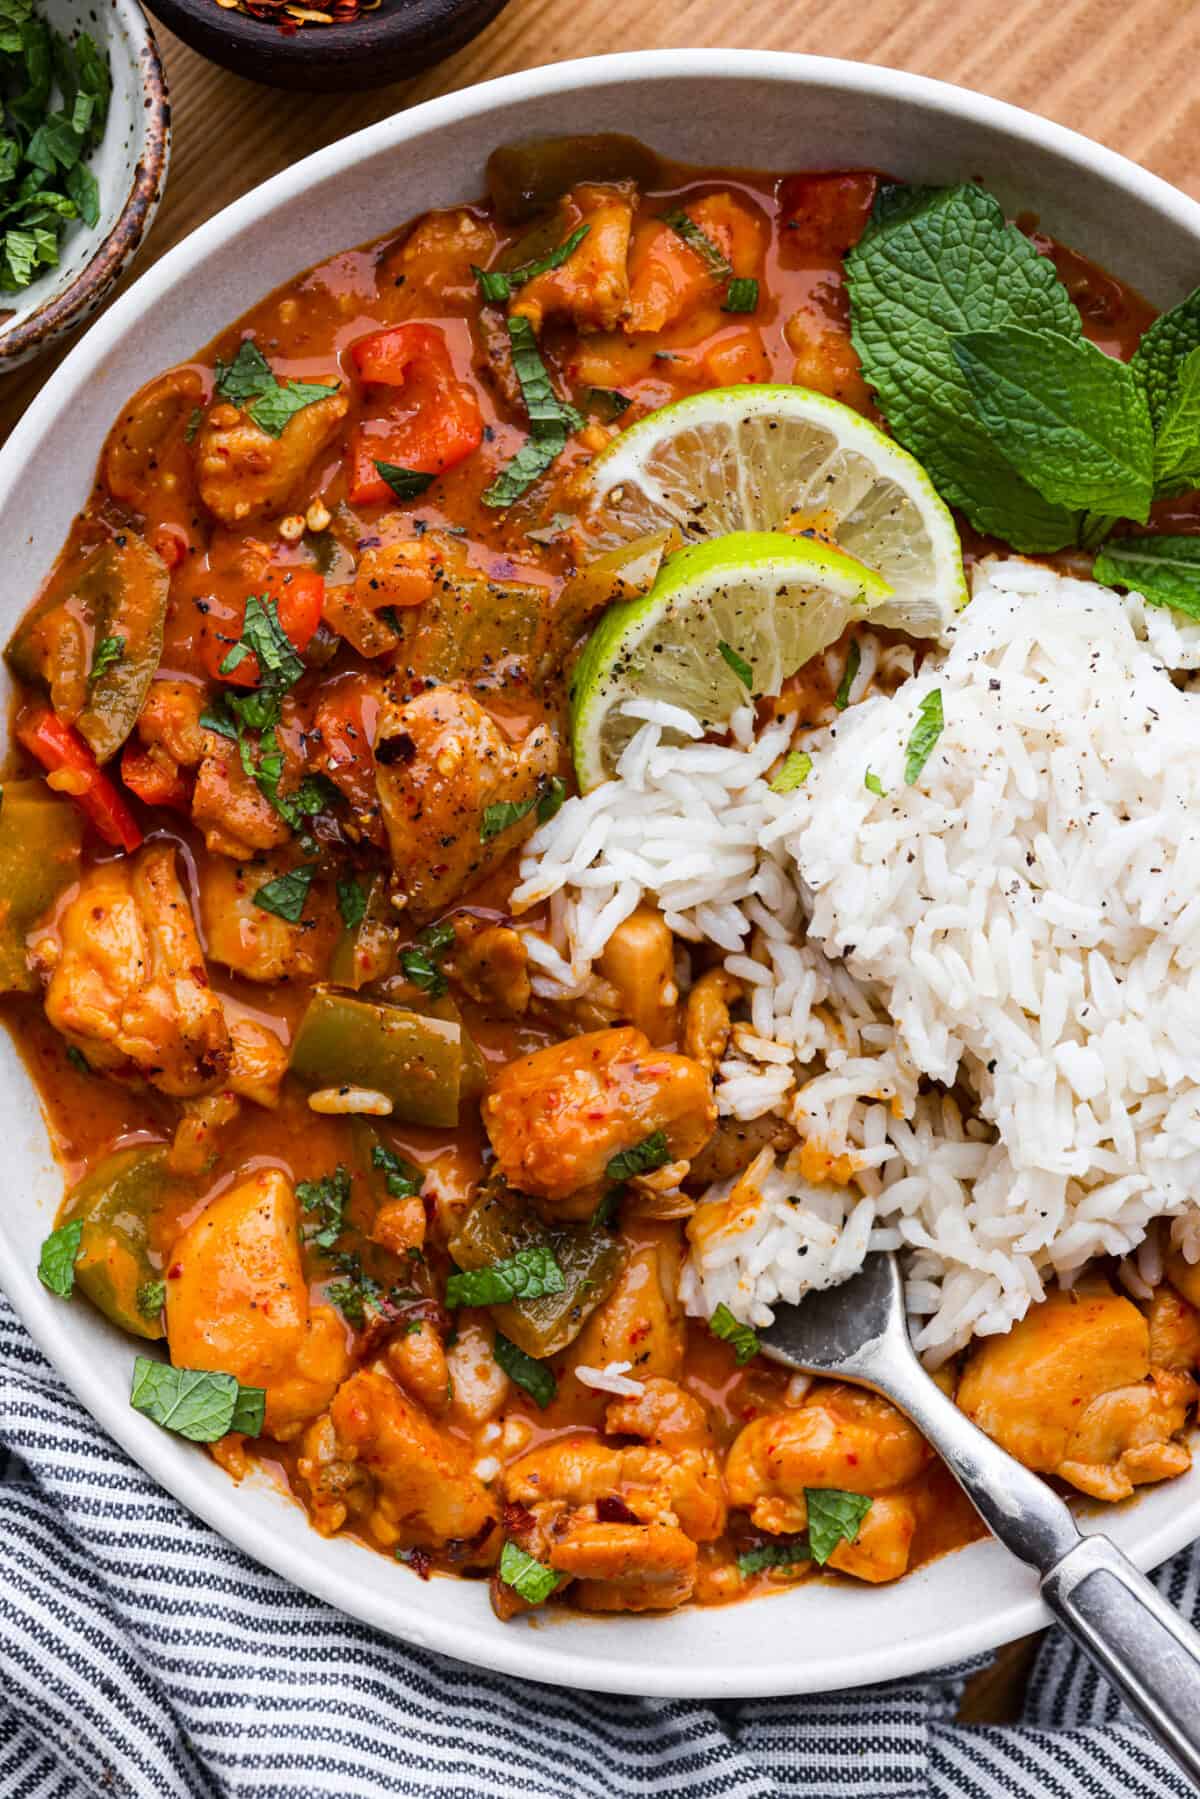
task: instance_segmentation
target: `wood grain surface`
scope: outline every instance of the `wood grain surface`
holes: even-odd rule
[[[158,27],[174,108],[173,158],[166,197],[135,269],[140,272],[211,215],[261,181],[309,153],[404,106],[521,68],[582,56],[635,49],[715,46],[802,51],[861,60],[950,80],[1032,109],[1104,142],[1200,198],[1200,89],[1190,77],[1200,55],[1200,6],[1189,0],[961,0],[831,0],[821,8],[759,0],[514,0],[471,46],[419,79],[360,95],[302,96],[266,89],[210,65]],[[968,1688],[960,1715],[968,1722],[997,1722],[1015,1715],[1037,1641],[1028,1639],[1010,1646]],[[0,380],[0,442],[69,346]]]

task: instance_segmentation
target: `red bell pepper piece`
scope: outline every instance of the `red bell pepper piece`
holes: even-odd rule
[[[483,423],[475,390],[456,376],[444,333],[431,325],[409,323],[369,335],[352,345],[351,356],[364,384],[395,390],[381,411],[368,415],[355,427],[351,438],[349,498],[353,505],[387,500],[393,493],[375,467],[378,460],[413,471],[439,475],[471,454],[482,441]]]
[[[787,268],[805,267],[842,256],[860,240],[869,219],[881,179],[870,171],[856,170],[792,176],[783,179],[779,191],[779,244],[781,265]]]
[[[150,806],[163,806],[186,813],[190,811],[191,794],[189,786],[177,766],[160,761],[147,749],[130,741],[123,748],[121,760],[121,779],[140,801]]]
[[[279,624],[297,652],[303,654],[320,624],[324,601],[325,584],[323,576],[309,568],[277,563],[271,565],[254,591],[275,600]],[[212,678],[243,687],[257,687],[261,673],[256,655],[249,654],[241,659],[233,670],[224,674],[220,668],[244,629],[246,603],[244,599],[227,613],[221,611],[218,627],[205,632],[200,645],[203,660]],[[215,608],[209,614],[210,626],[218,617]]]
[[[131,853],[143,843],[143,835],[115,784],[101,771],[90,749],[81,737],[47,707],[19,718],[16,728],[17,741],[50,773],[67,770],[87,779],[78,791],[66,790],[106,842]]]

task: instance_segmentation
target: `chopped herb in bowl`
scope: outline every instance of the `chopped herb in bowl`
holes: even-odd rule
[[[107,120],[112,83],[106,56],[85,31],[70,39],[49,25],[29,0],[0,0],[0,57],[2,68],[4,118],[0,132],[0,291],[11,292],[28,287],[43,270],[57,266],[64,235],[76,221],[93,228],[100,220],[100,189],[87,161],[101,140]]]

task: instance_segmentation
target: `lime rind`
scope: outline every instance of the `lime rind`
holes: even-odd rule
[[[920,464],[858,413],[823,394],[795,386],[764,384],[707,390],[648,415],[621,434],[595,459],[588,473],[581,533],[594,554],[669,524],[689,541],[708,540],[739,530],[777,531],[797,515],[807,515],[845,550],[884,575],[893,589],[893,600],[876,614],[877,621],[920,635],[938,635],[968,597],[955,521]]]
[[[779,693],[782,681],[835,640],[855,616],[876,617],[892,591],[876,571],[843,552],[814,539],[786,534],[737,532],[687,548],[668,560],[649,594],[609,607],[589,640],[572,679],[572,748],[580,787],[584,792],[610,776],[641,721],[624,713],[626,700],[659,701],[688,712],[705,731],[725,729],[735,709],[755,695]],[[752,671],[749,689],[737,672],[739,664]],[[666,729],[665,740],[683,741],[682,734]]]

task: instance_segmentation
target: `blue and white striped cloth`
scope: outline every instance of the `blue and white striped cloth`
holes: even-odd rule
[[[716,1704],[621,1698],[521,1684],[397,1644],[342,1616],[249,1561],[156,1487],[109,1441],[62,1385],[0,1297],[0,1610],[0,1799],[374,1799],[378,1796],[438,1794],[463,1799],[929,1799],[1187,1799],[1190,1788],[1103,1683],[1055,1632],[1040,1652],[1020,1727],[963,1728],[953,1721],[969,1666],[847,1695]],[[1200,1615],[1200,1564],[1185,1554],[1159,1573],[1159,1585],[1188,1616]]]

